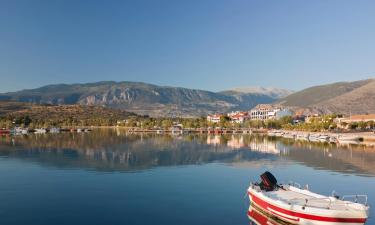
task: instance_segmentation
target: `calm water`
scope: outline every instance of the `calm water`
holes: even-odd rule
[[[305,185],[307,182],[312,190],[329,195],[334,190],[340,194],[364,193],[368,194],[370,204],[375,206],[375,149],[361,146],[338,146],[326,144],[312,144],[258,136],[200,136],[196,135],[177,137],[163,135],[127,135],[124,131],[114,130],[102,130],[89,133],[75,134],[67,133],[52,135],[35,135],[12,137],[1,137],[0,142],[0,224],[44,225],[75,224],[214,224],[250,224],[247,214],[249,203],[244,196],[250,180],[258,180],[258,176],[267,169],[275,174],[279,181],[293,180]],[[367,224],[375,224],[375,220],[371,217]],[[370,213],[375,214],[373,207]]]

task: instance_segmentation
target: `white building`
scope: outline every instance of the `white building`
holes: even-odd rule
[[[221,114],[215,114],[211,115],[208,115],[207,117],[207,121],[210,122],[215,123],[219,123],[221,118],[223,115]]]
[[[250,119],[255,120],[262,120],[275,119],[279,119],[284,116],[287,116],[292,115],[292,112],[288,109],[281,107],[283,106],[277,105],[264,104],[260,104],[258,105],[250,111]]]
[[[248,112],[244,112],[236,111],[237,112],[232,112],[227,114],[229,118],[230,118],[233,123],[242,123],[247,119],[249,119],[249,114]]]

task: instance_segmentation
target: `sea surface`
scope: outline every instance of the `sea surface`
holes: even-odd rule
[[[180,136],[149,134],[128,134],[124,130],[112,129],[103,129],[85,133],[66,133],[0,137],[0,224],[9,225],[80,225],[155,224],[172,225],[180,224],[222,224],[231,225],[251,223],[247,215],[249,201],[245,194],[250,182],[259,180],[259,175],[267,170],[272,172],[280,182],[296,181],[302,185],[308,184],[310,190],[330,196],[334,189],[339,195],[354,194],[368,194],[369,204],[375,206],[375,148],[358,145],[345,145],[339,146],[332,144],[314,143],[257,135],[230,135],[224,136],[188,135]],[[375,224],[375,210],[371,208],[371,215],[367,224]]]

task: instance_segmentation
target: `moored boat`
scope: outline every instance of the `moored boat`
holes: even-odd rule
[[[8,129],[0,129],[0,135],[3,135],[10,134],[10,130]]]
[[[261,175],[262,183],[252,183],[248,189],[248,193],[251,203],[275,217],[288,223],[306,225],[340,225],[338,224],[355,225],[364,224],[369,216],[369,207],[367,204],[367,196],[363,195],[344,196],[341,198],[337,196],[325,196],[311,192],[307,189],[303,189],[289,184],[281,185],[277,184],[277,181],[271,173],[267,172]],[[353,201],[349,201],[348,198],[354,198]],[[358,203],[361,199],[364,203]]]
[[[338,141],[336,137],[330,136],[329,141],[331,143],[337,143]]]
[[[283,136],[284,138],[295,139],[296,135],[293,133],[284,133]]]
[[[341,135],[339,136],[338,137],[338,141],[340,142],[355,141],[360,141],[361,138],[357,136]]]
[[[52,133],[60,133],[61,129],[59,128],[53,127],[51,128],[50,128],[49,132]]]
[[[10,132],[15,135],[26,134],[30,133],[28,132],[30,131],[26,128],[14,127],[16,128],[13,128]]]
[[[308,134],[303,133],[299,133],[298,135],[297,133],[296,139],[301,140],[307,140],[308,142],[309,138],[309,134],[307,133]]]
[[[267,132],[267,135],[270,136],[276,136],[275,133],[276,135],[276,131],[271,130]]]
[[[319,139],[320,135],[318,134],[310,134],[309,139],[309,141],[315,142],[320,140]]]
[[[37,128],[39,129],[35,129],[34,132],[34,133],[38,134],[42,134],[47,133],[47,130],[43,128]]]
[[[318,138],[320,142],[328,142],[330,138],[328,135],[320,135]]]

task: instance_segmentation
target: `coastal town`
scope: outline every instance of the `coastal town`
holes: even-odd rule
[[[50,133],[71,132],[84,133],[96,128],[115,128],[124,129],[131,133],[150,133],[178,135],[191,133],[220,135],[225,134],[249,134],[258,133],[278,137],[315,142],[358,144],[375,145],[375,135],[374,131],[375,123],[375,114],[354,115],[322,114],[303,114],[296,112],[289,108],[276,104],[259,104],[247,111],[234,111],[227,113],[218,113],[210,114],[205,117],[195,118],[154,118],[148,117],[130,116],[126,119],[113,121],[104,125],[94,125],[82,120],[70,125],[65,123],[62,124],[55,121],[49,124],[43,123],[45,127],[36,127],[32,125],[33,119],[26,115],[12,119],[9,123],[3,123],[3,128],[0,128],[0,135],[26,135],[30,133],[41,134]],[[4,124],[8,124],[8,127],[4,127]]]
[[[314,113],[303,114],[297,113],[293,113],[293,111],[287,108],[280,105],[263,104],[259,104],[254,108],[248,111],[238,111],[225,114],[223,113],[211,114],[207,116],[207,121],[213,123],[220,123],[223,119],[227,118],[233,123],[243,124],[247,121],[260,121],[265,122],[275,120],[279,120],[283,118],[288,117],[289,121],[291,125],[304,124],[310,124],[316,122],[329,122],[326,120],[332,120],[329,129],[335,129],[352,130],[357,129],[370,130],[374,129],[375,121],[375,114],[353,115],[343,116],[345,115],[331,114],[327,115]],[[298,130],[298,127],[295,128]]]

